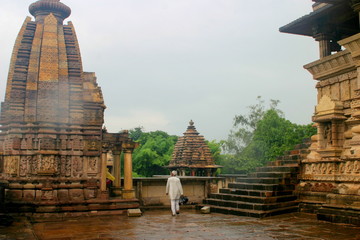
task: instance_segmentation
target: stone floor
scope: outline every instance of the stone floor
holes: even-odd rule
[[[149,210],[144,212],[143,216],[139,217],[128,217],[124,215],[110,216],[85,217],[54,222],[31,223],[25,219],[18,219],[9,227],[0,227],[0,239],[24,239],[28,240],[39,239],[62,240],[119,239],[123,240],[144,239],[149,240],[154,239],[184,239],[188,240],[193,239],[217,239],[221,240],[230,239],[250,239],[255,240],[278,239],[295,240],[293,239],[332,240],[360,240],[360,227],[318,221],[311,215],[296,213],[261,219],[219,214],[214,213],[210,214],[202,214],[195,210],[191,209],[185,209],[180,215],[173,217],[168,210]]]

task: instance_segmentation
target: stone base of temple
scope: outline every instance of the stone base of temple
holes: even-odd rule
[[[360,225],[360,207],[343,206],[339,205],[330,205],[326,204],[321,207],[318,212],[317,215],[318,220],[322,220],[327,221],[338,223],[344,223],[349,224]]]
[[[339,194],[325,193],[320,193],[309,192],[305,193],[300,193],[300,198],[306,198],[301,200],[298,211],[303,212],[316,214],[317,218],[320,220],[328,221],[338,223],[345,223],[349,224],[360,225],[360,196],[352,195]]]
[[[106,200],[96,199],[91,200],[60,202],[51,201],[38,203],[20,202],[5,203],[4,208],[8,213],[16,215],[23,215],[31,218],[35,221],[47,221],[52,219],[56,219],[69,217],[86,216],[107,215],[122,214],[126,214],[127,210],[130,209],[139,208],[139,201],[136,199],[110,199]]]
[[[6,181],[1,188],[0,201],[1,211],[12,214],[16,214],[25,215],[31,217],[54,217],[58,218],[69,216],[111,214],[126,213],[126,209],[139,208],[139,201],[133,197],[126,196],[126,199],[116,198],[111,198],[108,191],[100,191],[99,186],[99,180],[95,179],[85,179],[39,178],[27,181],[19,178],[15,179],[10,182]]]

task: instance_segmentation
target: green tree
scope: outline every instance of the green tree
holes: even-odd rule
[[[267,110],[262,119],[258,122],[257,127],[254,132],[253,139],[250,145],[248,145],[242,155],[254,160],[258,158],[259,165],[263,165],[270,161],[275,160],[277,156],[283,155],[284,151],[292,150],[296,144],[301,143],[304,138],[308,138],[317,133],[316,130],[311,124],[305,125],[299,125],[291,122],[280,116],[278,112],[273,109]]]
[[[159,175],[168,174],[168,170],[163,167],[169,165],[174,146],[177,140],[177,136],[170,135],[162,131],[143,132],[143,128],[139,127],[129,131],[130,138],[131,138],[135,141],[140,143],[140,146],[134,151],[133,156],[133,171],[139,175],[139,176],[148,177],[155,175]]]
[[[234,118],[234,123],[233,128],[228,136],[227,141],[224,141],[223,147],[226,152],[232,154],[237,154],[241,153],[244,149],[246,147],[251,143],[253,136],[255,130],[258,122],[262,119],[266,111],[263,99],[259,95],[257,98],[257,103],[253,105],[248,106],[250,112],[246,115],[236,115]],[[270,104],[269,109],[272,109],[276,111],[281,115],[284,114],[277,107],[279,100],[270,100]]]
[[[223,172],[227,173],[248,172],[252,170],[256,167],[261,166],[281,155],[287,150],[291,150],[296,144],[301,142],[303,138],[308,138],[316,133],[316,129],[310,125],[299,125],[292,123],[284,118],[282,111],[277,108],[279,101],[275,100],[271,100],[269,108],[265,110],[264,102],[261,97],[257,97],[257,104],[249,106],[250,111],[248,115],[240,115],[235,117],[234,122],[234,129],[230,132],[228,140],[222,145],[226,152],[220,163],[224,166]]]
[[[218,142],[215,140],[211,140],[213,141],[206,141],[207,144],[213,157],[215,161],[215,164],[219,164],[222,160],[223,155],[221,154],[222,152],[222,147],[223,141]]]

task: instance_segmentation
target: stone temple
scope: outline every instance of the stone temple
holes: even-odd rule
[[[136,144],[129,139],[127,131],[120,133],[112,134],[103,129],[105,107],[101,89],[97,84],[95,73],[83,71],[79,45],[74,27],[70,21],[66,26],[62,23],[71,13],[71,9],[58,0],[39,0],[30,5],[29,10],[36,20],[26,17],[15,43],[9,69],[5,98],[1,105],[0,159],[1,167],[1,181],[7,185],[5,196],[7,210],[42,213],[75,211],[84,212],[103,210],[116,210],[137,206],[132,183],[132,169],[131,156]],[[106,183],[106,156],[108,151],[112,151],[114,158],[114,170],[116,178],[113,191],[117,198],[110,200]],[[120,156],[124,153],[124,187],[120,181],[121,174]]]
[[[301,201],[300,210],[318,213],[319,219],[360,224],[360,81],[360,27],[359,22],[360,0],[314,0],[313,12],[296,20],[281,28],[281,32],[308,36],[319,42],[319,59],[304,66],[312,75],[316,82],[317,94],[317,103],[313,119],[317,128],[317,135],[312,137],[312,143],[309,149],[311,153],[301,162],[300,183],[297,189]]]
[[[222,166],[215,165],[215,161],[208,146],[205,141],[205,138],[199,134],[194,125],[194,122],[191,120],[187,129],[183,136],[179,138],[176,144],[173,152],[172,157],[168,167],[171,170],[177,170],[182,177],[187,175],[194,176],[214,176],[217,169]]]

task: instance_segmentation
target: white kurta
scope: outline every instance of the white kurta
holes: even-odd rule
[[[183,191],[181,183],[179,178],[175,177],[169,177],[167,181],[166,190],[166,194],[168,194],[171,200],[180,199],[180,196],[183,195]]]

